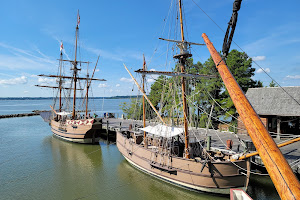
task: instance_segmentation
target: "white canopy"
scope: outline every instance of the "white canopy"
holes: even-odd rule
[[[155,135],[170,138],[168,137],[173,137],[178,135],[184,132],[183,128],[170,127],[163,125],[159,125],[161,124],[154,126],[148,126],[144,128],[138,128],[141,130],[149,133]]]
[[[65,116],[66,115],[70,115],[71,113],[72,112],[68,112],[62,111],[64,112],[58,112],[55,114]]]

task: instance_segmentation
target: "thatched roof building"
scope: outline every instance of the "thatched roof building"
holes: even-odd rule
[[[255,110],[259,115],[266,115],[271,116],[269,115],[280,116],[300,116],[300,86],[295,86],[291,87],[283,87],[283,89],[279,87],[254,88],[249,88],[246,95],[251,104]],[[299,104],[289,96],[290,95],[299,102]]]
[[[284,87],[282,88],[278,87],[256,88],[249,88],[246,94],[247,97],[254,109],[260,117],[263,123],[266,127],[268,131],[273,133],[288,134],[295,134],[300,135],[300,86],[294,86],[292,87]],[[239,119],[238,124],[239,129],[237,133],[247,133],[244,125]]]

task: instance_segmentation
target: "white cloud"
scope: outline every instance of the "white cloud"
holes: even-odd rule
[[[147,82],[150,83],[154,83],[159,76],[160,75],[152,75],[148,76],[151,77],[147,79]],[[148,71],[157,71],[155,69],[151,69]]]
[[[116,84],[116,87],[120,87],[120,84]]]
[[[23,69],[21,70],[28,69],[46,69],[54,66],[57,62],[53,59],[51,59],[44,54],[37,48],[35,50],[36,52],[28,51],[30,50],[25,50],[8,45],[0,42],[0,49],[4,48],[7,53],[5,54],[0,54],[0,68],[11,69]],[[34,55],[36,54],[37,51],[38,55]]]
[[[100,88],[104,88],[108,87],[108,85],[101,83],[97,86]]]
[[[99,72],[101,70],[97,69],[96,68],[95,72]]]
[[[295,76],[291,75],[287,75],[286,78],[289,79],[300,79],[300,75],[293,75]]]
[[[266,56],[256,56],[251,58],[253,59],[251,60],[256,61],[262,61],[266,59]]]
[[[262,68],[259,68],[256,72],[257,74],[262,73],[265,71],[266,73],[270,73],[270,68],[264,68],[266,69]]]
[[[129,78],[122,77],[120,80],[120,81],[127,82],[133,82],[133,79]]]
[[[56,81],[56,79],[52,78],[39,77],[38,80],[39,83],[43,83],[43,84],[47,83],[47,84],[51,83],[55,83]]]
[[[29,91],[25,91],[22,93],[27,94],[29,93]]]
[[[149,83],[151,83],[155,82],[155,79],[149,78],[151,79],[147,79],[148,84]]]
[[[27,81],[27,77],[23,76],[20,77],[12,79],[3,79],[1,80],[0,78],[0,85],[14,85],[21,84],[25,84],[29,81]]]

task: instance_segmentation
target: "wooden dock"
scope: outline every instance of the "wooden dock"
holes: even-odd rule
[[[22,117],[26,117],[39,115],[39,112],[34,112],[30,113],[26,113],[16,114],[0,115],[0,119],[3,118],[9,118]]]
[[[216,130],[208,129],[206,137],[206,129],[202,128],[190,128],[190,136],[198,140],[204,140],[207,136],[211,136],[211,141],[212,147],[223,149],[226,149],[226,144],[227,140],[232,140],[233,143],[232,150],[236,152],[240,152],[240,153],[244,151],[244,147],[240,143],[240,139],[247,142],[251,142],[251,138],[247,135],[235,134],[231,132],[221,131]],[[134,131],[139,131],[137,127],[142,127],[142,121],[140,120],[123,119],[111,118],[105,119],[104,117],[102,124],[102,128],[104,133],[109,133],[109,137],[115,138],[116,131],[128,131],[130,126]],[[300,162],[298,162],[300,158],[300,142],[298,142],[279,148],[288,162],[292,167],[293,170],[299,177],[300,173]],[[284,141],[274,138],[275,142],[280,143]],[[154,125],[154,122],[149,123],[149,121],[145,124],[150,125],[148,124]]]

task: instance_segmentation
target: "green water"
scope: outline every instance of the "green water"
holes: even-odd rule
[[[69,199],[154,199],[159,200],[170,199],[174,200],[191,199],[229,199],[229,196],[217,196],[205,193],[198,193],[179,188],[151,177],[137,170],[126,161],[119,152],[115,144],[108,145],[105,141],[100,142],[100,145],[89,145],[77,144],[63,141],[53,137],[49,125],[42,120],[39,116],[19,118],[0,119],[0,199]],[[265,177],[256,177],[252,176],[248,192],[253,199],[279,199],[276,191],[270,179]]]
[[[85,145],[66,142],[52,137],[50,127],[38,116],[31,117],[4,119],[0,119],[1,135],[0,172],[1,178],[0,189],[1,199],[183,199],[224,199],[224,197],[211,196],[207,194],[200,194],[175,187],[153,178],[137,170],[127,163],[119,152],[115,144],[107,145],[106,141],[101,142],[100,145]]]

